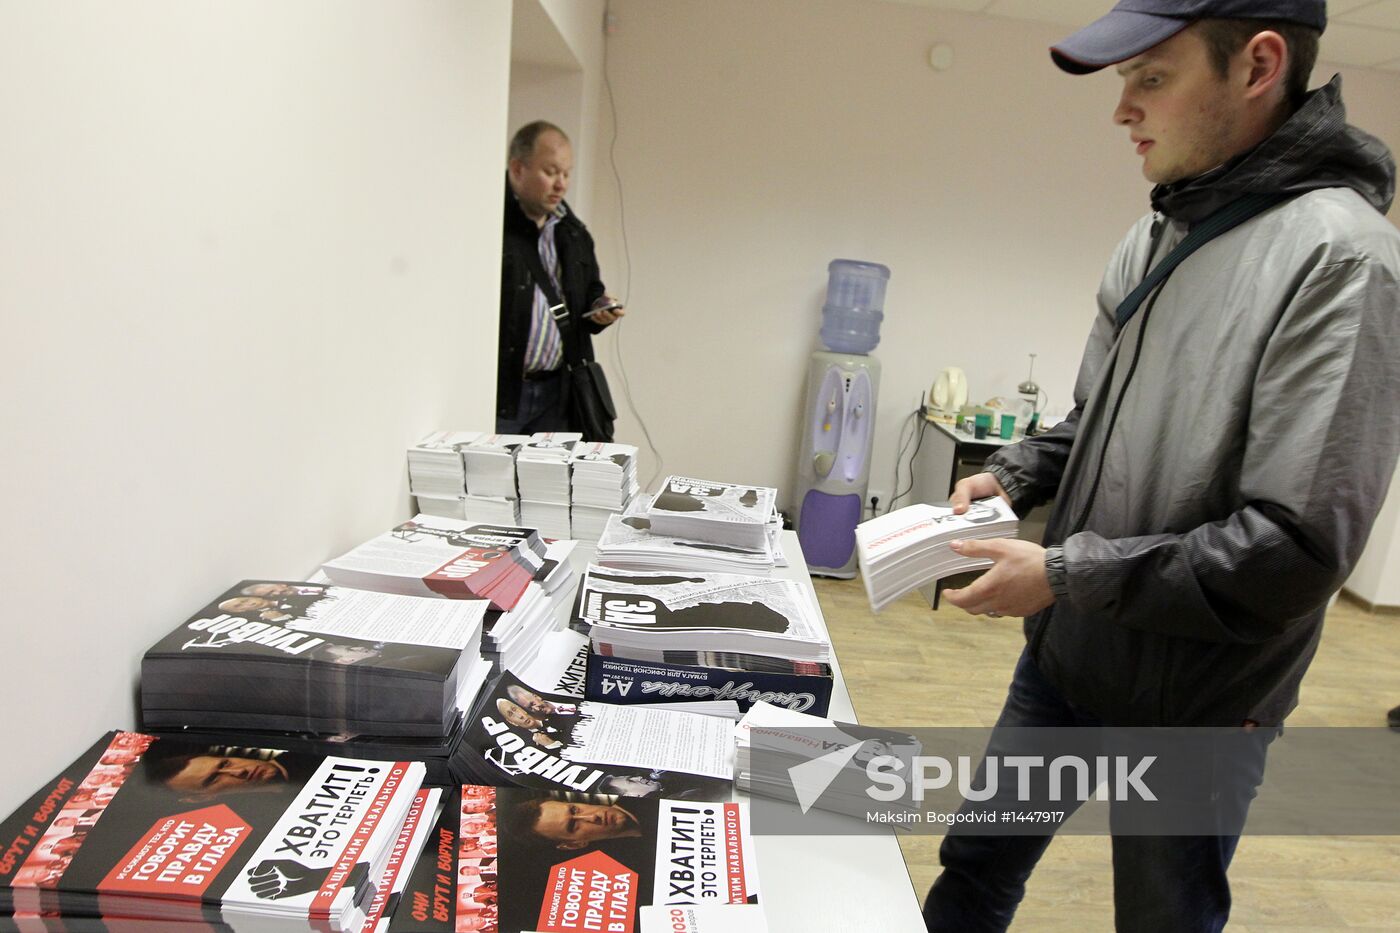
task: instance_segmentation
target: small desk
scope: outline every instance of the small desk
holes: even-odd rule
[[[947,487],[933,501],[945,499],[950,495],[958,479],[958,467],[964,464],[981,464],[998,448],[1016,443],[1023,439],[1023,435],[1015,434],[1011,439],[989,436],[983,439],[976,439],[973,435],[960,432],[950,425],[924,419],[925,444],[929,447],[929,459],[925,468],[930,482],[936,482],[940,464],[947,463],[949,467],[944,474],[948,477]],[[917,501],[930,501],[928,497],[920,496]],[[931,488],[925,491],[931,494],[937,490]]]

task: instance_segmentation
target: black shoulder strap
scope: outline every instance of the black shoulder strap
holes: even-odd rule
[[[525,263],[531,278],[543,293],[549,304],[549,311],[559,329],[565,362],[571,367],[580,362],[581,358],[577,349],[577,341],[572,339],[573,331],[573,321],[563,297],[556,291],[551,277],[547,274],[539,254],[538,240],[525,251]]]
[[[1154,267],[1137,287],[1125,297],[1116,310],[1117,330],[1121,330],[1138,310],[1148,295],[1169,276],[1173,270],[1192,253],[1209,241],[1268,209],[1292,197],[1293,193],[1250,194],[1229,203],[1193,227],[1186,237],[1159,263]]]

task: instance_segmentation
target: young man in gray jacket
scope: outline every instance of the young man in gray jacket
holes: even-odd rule
[[[1124,86],[1112,119],[1124,127],[1151,183],[1153,212],[1135,225],[1108,262],[1068,418],[1046,434],[1004,449],[954,491],[955,511],[977,498],[1001,494],[1019,511],[1055,498],[1043,545],[1011,540],[966,542],[960,553],[996,561],[983,578],[945,598],[975,614],[1024,616],[1027,642],[998,724],[1005,726],[1278,726],[1297,703],[1299,683],[1318,645],[1327,598],[1342,585],[1361,553],[1394,471],[1400,433],[1400,232],[1383,216],[1394,195],[1394,162],[1383,143],[1346,124],[1338,78],[1308,94],[1306,88],[1326,14],[1323,0],[1122,0],[1110,13],[1051,49],[1056,65],[1076,75],[1115,65]],[[1237,836],[1116,836],[1112,842],[1118,930],[1183,932],[1221,929],[1231,906],[1226,874]],[[929,930],[1005,930],[1049,836],[949,836],[940,851],[944,871],[931,890],[924,911]],[[1126,299],[1187,235],[1244,198],[1271,206],[1200,246],[1133,308]]]

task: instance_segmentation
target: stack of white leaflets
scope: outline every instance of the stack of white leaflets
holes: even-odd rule
[[[519,525],[519,503],[517,499],[469,495],[460,502],[463,521],[475,523]]]
[[[422,514],[462,521],[473,524],[517,525],[519,520],[518,500],[505,498],[468,495],[454,498],[419,496],[417,500],[419,510]]]
[[[916,504],[875,518],[856,526],[857,556],[868,598],[873,610],[877,611],[915,588],[953,574],[990,567],[992,560],[960,556],[949,547],[952,541],[1017,536],[1018,521],[1010,506],[998,496],[975,501],[965,513],[956,516],[949,505]]]
[[[595,540],[602,534],[610,516],[623,511],[639,490],[636,474],[637,448],[632,445],[604,443],[576,444],[571,461],[572,529],[575,538]]]
[[[422,514],[324,564],[323,571],[329,579],[343,586],[405,595],[489,599],[496,609],[509,610],[543,565],[546,547],[536,529],[516,526],[475,525]]]
[[[573,448],[582,438],[581,433],[543,432],[532,435],[517,451],[516,470],[521,502],[521,522],[538,529],[546,537],[571,538],[570,509],[571,500],[570,464]]]
[[[652,532],[690,540],[760,549],[769,535],[768,525],[773,516],[777,490],[770,487],[730,484],[669,475],[649,505]]]
[[[514,606],[508,611],[488,610],[485,621],[486,636],[482,641],[482,653],[496,671],[527,663],[533,658],[544,638],[555,629],[560,605],[571,605],[579,577],[573,559],[577,540],[545,540],[546,549],[544,564]]]
[[[482,644],[482,656],[491,662],[493,670],[498,670],[527,661],[531,657],[539,642],[553,627],[554,603],[539,583],[532,582],[512,609],[507,611],[491,610],[486,613],[486,635]]]
[[[466,473],[466,488],[471,496],[502,498],[514,500],[517,496],[515,451],[530,439],[527,435],[488,434],[480,437],[463,451]]]
[[[815,601],[798,583],[782,578],[708,572],[640,572],[590,566],[581,585],[576,611],[578,620],[591,626],[590,636],[595,653],[646,661],[666,658],[668,652],[732,652],[810,662],[829,662],[831,654]]]
[[[757,549],[689,540],[654,533],[647,512],[647,503],[640,499],[634,501],[623,514],[611,514],[597,546],[597,563],[609,567],[634,570],[651,570],[710,571],[765,575],[771,573],[775,565],[775,557],[768,539]]]
[[[408,449],[407,456],[411,493],[416,496],[447,498],[455,499],[465,494],[466,480],[463,451],[468,445],[480,438],[480,432],[438,431],[427,436]]]
[[[911,734],[836,721],[757,701],[735,727],[735,784],[740,791],[861,817],[874,808],[883,809],[908,803],[877,803],[867,792],[871,782],[865,770],[870,766],[910,775],[914,759],[922,753],[921,743]],[[849,756],[836,754],[850,748]]]

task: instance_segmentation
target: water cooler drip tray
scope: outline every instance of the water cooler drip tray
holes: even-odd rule
[[[855,527],[860,521],[862,509],[861,497],[857,494],[851,494],[836,496],[813,489],[808,492],[802,502],[798,526],[798,537],[810,570],[817,571],[823,568],[838,570],[847,566],[855,550]]]

